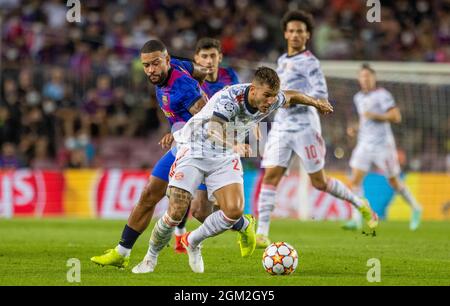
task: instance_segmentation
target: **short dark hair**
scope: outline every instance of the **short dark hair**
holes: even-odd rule
[[[276,71],[268,67],[262,66],[257,69],[254,75],[254,76],[253,80],[258,82],[262,84],[267,84],[272,89],[276,91],[280,90],[280,81],[279,77],[276,72]]]
[[[140,51],[140,53],[150,53],[158,51],[163,52],[167,51],[167,49],[163,42],[162,42],[159,40],[148,40],[143,46]]]
[[[196,49],[195,53],[197,54],[203,49],[209,49],[214,48],[218,50],[220,54],[222,52],[221,47],[221,42],[217,39],[206,37],[204,37],[199,40],[196,45]]]
[[[312,35],[313,34],[314,26],[314,19],[312,15],[304,11],[300,10],[292,10],[294,11],[290,11],[286,12],[281,21],[281,25],[283,32],[286,31],[287,25],[290,21],[300,21],[304,23],[305,23],[307,31]]]
[[[367,63],[363,63],[361,66],[361,70],[367,70],[373,74],[376,74],[374,69]]]

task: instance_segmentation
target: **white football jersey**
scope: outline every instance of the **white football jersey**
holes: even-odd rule
[[[302,52],[293,56],[289,56],[284,53],[278,60],[276,73],[278,73],[281,83],[281,89],[286,90],[295,90],[315,98],[328,99],[328,94],[326,81],[320,67],[320,62],[308,49]],[[274,120],[278,125],[279,130],[284,131],[290,131],[294,132],[302,130],[307,127],[312,127],[321,133],[320,119],[317,110],[310,106],[296,105],[288,108],[279,109]]]
[[[354,96],[354,101],[359,117],[358,145],[362,145],[372,150],[382,149],[384,145],[391,145],[395,143],[393,133],[389,122],[382,122],[368,119],[363,116],[364,112],[370,112],[378,114],[384,114],[390,109],[396,106],[395,102],[391,94],[382,87],[367,93],[359,92]]]
[[[271,113],[285,104],[286,100],[284,94],[280,91],[277,96],[276,102],[274,102],[266,113],[262,113],[250,106],[248,102],[248,94],[251,83],[239,84],[227,87],[213,95],[200,112],[191,118],[182,129],[174,133],[174,138],[178,145],[186,146],[191,149],[191,155],[199,157],[225,155],[233,153],[232,148],[225,148],[220,144],[214,142],[209,139],[207,134],[209,122],[213,115],[219,117],[228,122],[226,125],[227,142],[231,142],[233,134],[237,142],[242,143],[245,139],[247,132],[250,130]]]

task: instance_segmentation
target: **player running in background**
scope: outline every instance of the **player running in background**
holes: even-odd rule
[[[394,190],[399,193],[410,206],[412,210],[410,222],[410,229],[415,230],[419,227],[422,211],[422,207],[416,200],[408,189],[399,178],[400,169],[394,136],[391,127],[391,123],[401,123],[401,114],[391,94],[385,88],[376,88],[376,75],[374,70],[368,65],[363,65],[359,72],[358,79],[361,89],[354,97],[354,101],[359,117],[359,127],[357,143],[350,160],[350,166],[352,170],[351,184],[354,191],[359,194],[363,193],[362,186],[362,182],[365,176],[373,164],[385,174]],[[362,227],[361,217],[358,211],[353,210],[352,215],[352,220],[348,222],[344,225],[344,229],[358,229]]]
[[[156,86],[156,96],[160,106],[172,127],[175,124],[184,124],[194,115],[199,112],[206,103],[207,98],[201,89],[199,84],[192,76],[200,80],[207,75],[198,68],[195,68],[191,62],[171,59],[164,44],[157,40],[150,40],[141,48],[141,59],[145,73],[152,84]],[[128,266],[131,250],[137,239],[147,227],[153,215],[156,204],[165,196],[170,168],[175,159],[176,149],[171,149],[156,164],[136,206],[131,213],[127,223],[124,228],[120,242],[114,249],[107,250],[104,255],[91,257],[92,262],[102,265],[110,265],[124,268]],[[169,133],[159,142],[164,147],[169,149],[173,141],[173,135]],[[245,228],[236,228],[243,231],[242,235],[246,235]],[[242,227],[246,224],[241,222]],[[202,202],[202,199],[195,199]]]
[[[327,176],[324,169],[325,159],[325,145],[321,135],[321,129],[320,120],[317,112],[314,108],[302,105],[293,105],[292,107],[279,109],[275,117],[273,126],[269,134],[263,157],[262,164],[265,171],[258,203],[257,247],[264,248],[270,244],[269,233],[271,212],[275,209],[276,199],[276,189],[287,169],[293,154],[296,153],[301,159],[314,187],[322,191],[327,192],[338,198],[348,201],[360,211],[370,228],[375,228],[378,222],[367,201],[354,194],[343,183],[338,180]],[[282,89],[297,90],[316,98],[327,99],[328,95],[326,83],[318,59],[305,47],[313,32],[313,20],[311,15],[302,11],[290,11],[285,14],[281,22],[288,51],[278,59],[277,72],[280,77]]]
[[[202,182],[206,184],[209,198],[214,196],[220,209],[207,217],[202,225],[192,232],[185,233],[182,237],[182,242],[188,251],[190,268],[197,273],[202,273],[204,268],[200,244],[205,239],[219,234],[231,228],[241,218],[244,207],[243,180],[243,171],[238,152],[245,153],[250,147],[242,144],[247,132],[272,112],[285,104],[298,103],[315,106],[325,113],[332,112],[332,107],[328,102],[314,99],[294,91],[279,92],[280,82],[275,70],[261,66],[256,72],[251,84],[241,84],[230,86],[215,94],[203,109],[189,121],[183,128],[174,134],[178,149],[178,153],[171,172],[169,186],[170,194],[168,210],[162,218],[158,220],[153,230],[148,252],[141,264],[141,270],[148,272],[154,271],[159,253],[169,241],[177,223],[183,216],[198,185]]]
[[[207,95],[209,99],[217,92],[227,86],[237,84],[239,83],[238,77],[234,70],[230,67],[227,68],[219,67],[222,61],[223,56],[220,41],[216,39],[204,37],[197,42],[194,59],[195,63],[202,67],[206,68],[209,72],[206,76],[205,80],[201,83],[201,88]],[[191,206],[192,214],[199,220],[204,220],[209,214],[213,212],[213,206],[205,200],[201,201],[194,201]],[[180,253],[184,253],[187,251],[181,243],[181,236],[186,232],[185,225],[187,221],[189,209],[180,224],[175,228],[175,243],[174,247],[176,252]],[[196,194],[196,198],[204,199],[206,196],[206,190],[197,190]],[[247,218],[251,218],[251,216],[244,216]],[[199,207],[199,205],[204,205],[203,207]]]

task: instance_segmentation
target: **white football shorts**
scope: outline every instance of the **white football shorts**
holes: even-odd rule
[[[269,133],[267,142],[264,151],[261,167],[268,168],[278,166],[288,168],[293,152],[294,152],[301,158],[304,167],[307,173],[314,173],[319,171],[325,167],[325,160],[326,148],[320,132],[310,127],[303,130],[296,132],[279,131],[277,128],[273,128]]]
[[[370,171],[372,165],[375,165],[378,169],[382,171],[385,176],[389,178],[398,176],[400,173],[400,167],[397,154],[396,145],[389,144],[375,150],[371,149],[366,146],[362,145],[357,145],[353,151],[350,161],[350,167],[354,169],[358,169],[366,172]]]
[[[235,183],[243,185],[243,169],[239,155],[235,154],[215,157],[203,157],[201,158],[190,155],[190,149],[186,147],[179,147],[176,159],[172,166],[169,176],[169,186],[179,188],[188,191],[193,196],[201,183],[206,184],[209,200],[214,200],[213,193],[217,190],[225,186]]]

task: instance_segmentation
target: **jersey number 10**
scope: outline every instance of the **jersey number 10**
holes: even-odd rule
[[[309,148],[307,145],[305,148],[308,160],[309,159],[313,159],[317,158],[317,153],[316,149],[314,145],[310,145]]]

